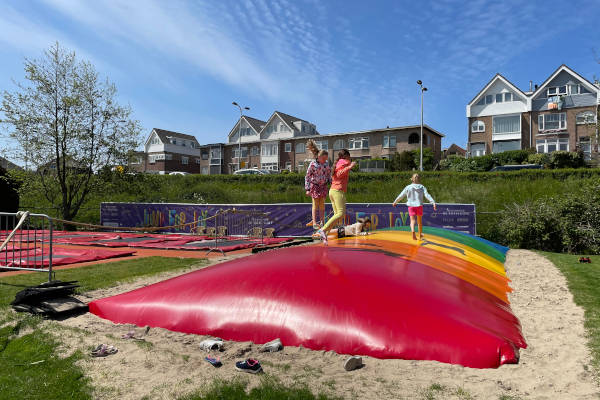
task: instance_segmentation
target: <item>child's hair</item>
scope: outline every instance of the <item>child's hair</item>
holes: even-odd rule
[[[367,223],[372,224],[370,218],[366,217],[364,218],[359,218],[358,217],[357,222],[359,222],[362,224],[361,228],[361,232],[363,232],[365,231],[365,227]]]
[[[413,183],[418,184],[420,183],[420,175],[417,173],[416,173],[412,175],[411,180]]]
[[[307,149],[312,153],[315,158],[316,159],[324,155],[328,155],[327,151],[323,149],[319,150],[314,140],[310,139],[309,139],[306,145]]]
[[[334,164],[333,168],[332,169],[332,177],[335,173],[335,166],[336,166],[338,161],[341,159],[348,157],[350,157],[350,152],[346,149],[340,149],[338,153],[338,157]]]

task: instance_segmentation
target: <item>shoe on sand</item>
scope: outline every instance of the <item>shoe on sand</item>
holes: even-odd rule
[[[258,360],[252,359],[248,359],[244,361],[239,361],[235,363],[235,368],[239,371],[255,374],[262,372],[263,372],[262,368]]]
[[[221,339],[206,339],[200,343],[200,348],[208,352],[212,350],[215,350],[222,351],[224,343]]]
[[[282,341],[278,338],[274,340],[264,344],[259,350],[261,352],[275,352],[279,351],[283,349]]]
[[[363,366],[362,359],[360,356],[352,356],[347,359],[344,365],[344,369],[347,371],[351,371],[359,368]]]

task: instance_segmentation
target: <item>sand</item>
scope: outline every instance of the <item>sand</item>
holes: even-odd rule
[[[45,322],[48,328],[60,336],[62,343],[61,354],[67,355],[78,349],[87,354],[97,343],[108,343],[118,347],[119,353],[105,358],[86,358],[79,363],[96,389],[95,397],[99,399],[139,399],[145,396],[152,399],[172,399],[201,388],[216,378],[227,380],[242,377],[255,386],[263,378],[237,372],[232,368],[235,361],[250,357],[261,359],[267,376],[272,374],[286,384],[305,383],[315,391],[342,396],[347,399],[410,399],[415,398],[466,399],[470,398],[483,399],[515,398],[528,399],[597,399],[600,391],[595,381],[585,337],[583,310],[574,304],[565,279],[548,260],[533,252],[522,250],[510,250],[505,267],[515,290],[510,296],[511,307],[520,320],[529,347],[521,352],[521,362],[517,365],[506,365],[496,369],[481,370],[429,361],[381,360],[364,357],[364,368],[348,373],[341,367],[346,357],[332,352],[312,351],[304,348],[288,347],[277,353],[258,353],[259,346],[251,343],[226,342],[225,351],[219,354],[225,366],[217,370],[203,360],[206,354],[199,349],[199,343],[207,337],[172,332],[153,327],[143,341],[120,339],[132,326],[114,324],[89,313],[60,322]],[[172,277],[171,273],[88,293],[81,299],[87,301],[124,292]],[[143,328],[136,328],[137,335],[143,335]]]

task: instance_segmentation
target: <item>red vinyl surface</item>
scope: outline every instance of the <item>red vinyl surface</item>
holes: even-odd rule
[[[518,361],[518,348],[526,348],[518,320],[511,312],[508,303],[489,292],[454,275],[390,252],[342,247],[306,246],[277,250],[226,262],[136,290],[90,303],[90,312],[115,322],[160,327],[179,332],[214,335],[227,340],[250,341],[261,344],[279,337],[285,345],[302,346],[316,350],[331,350],[344,354],[366,355],[381,358],[434,360],[471,367],[488,368]]]
[[[112,258],[134,255],[134,251],[124,251],[88,249],[67,249],[58,247],[54,247],[52,252],[53,256],[52,264],[55,266],[107,259]],[[0,269],[2,266],[9,267],[13,266],[18,267],[44,267],[48,266],[48,248],[44,249],[44,253],[40,248],[33,250],[7,252],[0,255]]]

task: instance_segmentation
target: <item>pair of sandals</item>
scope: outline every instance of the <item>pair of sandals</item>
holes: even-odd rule
[[[115,354],[119,351],[118,350],[117,348],[111,345],[101,344],[99,344],[93,351],[92,349],[91,356],[94,357],[104,357]]]

